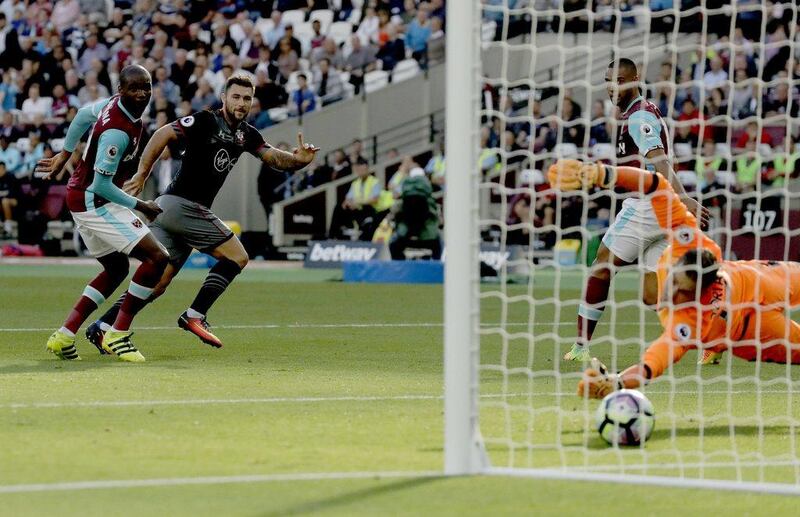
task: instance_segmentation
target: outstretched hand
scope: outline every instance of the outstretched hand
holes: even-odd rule
[[[67,151],[63,151],[50,158],[43,158],[38,161],[33,172],[44,174],[43,179],[50,180],[58,175],[69,160],[72,154]]]
[[[320,148],[308,143],[304,143],[303,135],[302,132],[298,132],[298,148],[293,149],[292,153],[296,160],[304,166],[309,164],[314,160],[316,153]]]

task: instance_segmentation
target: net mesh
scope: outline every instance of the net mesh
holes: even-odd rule
[[[561,359],[576,340],[578,309],[598,244],[628,194],[595,191],[572,196],[552,191],[546,183],[546,168],[558,158],[571,157],[615,163],[621,124],[606,91],[605,74],[610,61],[624,57],[637,63],[643,95],[660,108],[669,135],[671,164],[689,193],[712,211],[710,235],[720,246],[726,259],[800,260],[800,209],[796,137],[800,83],[798,7],[788,2],[641,2],[625,11],[611,6],[617,2],[597,2],[588,10],[585,2],[527,2],[506,0],[483,2],[481,147],[480,224],[485,251],[499,251],[500,266],[482,268],[480,344],[480,430],[492,466],[519,469],[557,468],[568,471],[785,484],[800,488],[800,460],[798,450],[800,367],[743,361],[726,352],[719,365],[700,366],[693,351],[643,390],[656,408],[656,430],[644,447],[609,447],[599,436],[593,418],[598,402],[575,396],[583,365]],[[643,306],[642,267],[635,265],[618,268],[590,351],[616,372],[636,362],[662,330],[655,312]]]

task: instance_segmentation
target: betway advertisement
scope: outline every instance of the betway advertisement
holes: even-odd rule
[[[383,260],[389,257],[385,249],[385,245],[376,243],[361,241],[343,241],[329,240],[327,241],[311,241],[305,260],[305,267],[318,268],[333,268],[342,267],[343,262],[364,262],[372,260]]]

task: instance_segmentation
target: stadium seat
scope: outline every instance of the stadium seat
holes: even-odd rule
[[[497,22],[489,20],[483,23],[481,27],[481,41],[486,42],[493,41],[496,33]]]
[[[362,14],[362,10],[359,8],[354,8],[352,11],[350,16],[348,20],[353,26],[355,26],[359,25],[361,20]]]
[[[294,36],[300,41],[303,55],[308,55],[311,49],[311,41],[314,37],[314,33],[310,22],[304,22],[293,26]]]
[[[692,155],[692,148],[691,144],[687,143],[676,143],[674,146],[675,156],[680,158],[684,158],[688,157]]]
[[[608,160],[614,158],[614,148],[612,144],[606,143],[599,143],[594,145],[591,149],[591,154],[593,159],[598,160]]]
[[[319,20],[321,25],[321,30],[323,34],[327,32],[328,29],[333,22],[334,17],[334,13],[329,9],[322,9],[320,10],[312,11],[310,15],[310,21]]]
[[[299,71],[296,71],[291,73],[287,80],[287,83],[284,85],[287,92],[291,92],[298,89],[298,75],[303,72]],[[308,78],[308,82],[311,82],[311,78]]]
[[[22,153],[26,153],[30,152],[30,139],[26,137],[22,137],[17,140],[15,144],[16,149]]]
[[[763,158],[768,159],[772,159],[773,151],[770,145],[765,143],[758,144],[758,154]]]
[[[391,74],[393,82],[400,82],[411,78],[417,75],[420,69],[418,62],[414,59],[407,59],[397,63]]]
[[[302,10],[296,9],[294,10],[288,10],[283,12],[281,19],[284,25],[292,25],[294,29],[294,27],[301,24],[305,21],[305,12]]]
[[[311,65],[309,60],[305,58],[299,58],[298,62],[299,70],[305,73],[310,72],[311,70]]]
[[[351,2],[354,9],[358,9],[360,10],[362,9],[365,2],[363,1],[365,0],[352,0]]]
[[[56,153],[60,153],[63,149],[64,144],[65,140],[64,138],[58,138],[56,139],[51,139],[50,142],[50,146],[52,150]]]
[[[276,123],[288,119],[288,109],[285,107],[277,107],[267,110],[267,112],[271,120]]]
[[[349,39],[353,32],[353,27],[350,22],[336,22],[331,24],[328,36],[335,40],[337,45],[340,45]]]
[[[557,158],[577,158],[579,153],[578,148],[575,144],[569,143],[559,143],[554,148],[554,153]]]
[[[697,187],[697,174],[693,171],[688,170],[678,171],[677,175],[681,183],[685,187]]]
[[[717,143],[715,147],[715,152],[718,156],[722,156],[726,158],[731,158],[731,149],[729,144],[725,143]]]
[[[364,84],[365,92],[368,94],[384,87],[388,84],[389,78],[388,72],[381,70],[377,70],[366,73],[364,77]]]
[[[735,173],[728,171],[718,171],[715,175],[715,181],[723,185],[728,186],[734,185],[737,183],[737,179]]]
[[[274,28],[274,23],[272,19],[268,18],[262,18],[257,21],[255,25],[255,29],[259,31],[262,36],[262,38],[266,39],[266,34]]]

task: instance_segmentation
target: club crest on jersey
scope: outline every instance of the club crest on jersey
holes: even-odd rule
[[[135,228],[140,229],[143,227],[143,223],[138,218],[133,220],[132,224]]]
[[[194,124],[195,120],[193,116],[187,116],[180,119],[181,126],[182,125],[185,127],[190,127]]]
[[[235,143],[238,145],[243,145],[245,140],[245,136],[243,131],[240,129],[235,132]]]
[[[230,157],[226,149],[223,148],[218,151],[215,156],[214,161],[214,165],[215,169],[219,172],[224,172],[228,169],[230,162]]]
[[[689,325],[685,324],[677,324],[674,329],[675,335],[680,341],[688,341],[691,337],[691,329]]]
[[[680,244],[684,245],[688,245],[694,240],[695,234],[694,230],[692,228],[684,226],[679,228],[676,232],[675,238]]]
[[[112,145],[113,146],[109,146],[106,150],[106,154],[108,157],[112,159],[116,157],[118,153],[118,149],[117,147]]]
[[[642,123],[640,127],[640,131],[643,135],[648,136],[652,134],[653,134],[653,127],[646,123]]]

